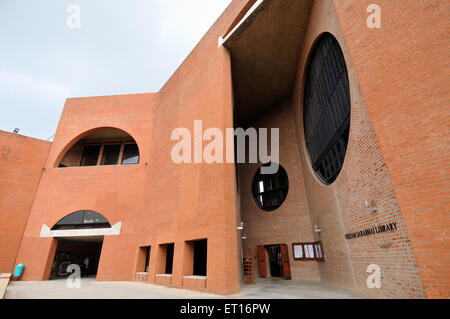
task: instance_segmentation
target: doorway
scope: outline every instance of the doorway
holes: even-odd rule
[[[262,279],[267,277],[267,268],[270,271],[269,276],[271,278],[278,278],[287,280],[291,279],[291,275],[289,259],[288,249],[286,244],[276,244],[272,245],[258,246],[258,261],[259,275]]]
[[[72,237],[58,238],[57,246],[51,270],[50,279],[64,278],[72,274],[67,268],[72,264],[80,265],[81,275],[83,277],[89,277],[96,278],[103,241],[103,236],[87,236],[85,237]]]
[[[271,246],[267,246],[265,247],[267,251],[268,255],[269,262],[270,276],[276,278],[282,278],[283,276],[282,261],[281,250],[280,245],[273,245]]]

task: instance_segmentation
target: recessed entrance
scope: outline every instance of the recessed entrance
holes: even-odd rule
[[[277,277],[282,278],[283,276],[282,262],[281,251],[280,245],[274,245],[272,246],[266,246],[266,249],[268,253],[269,261],[270,276],[273,277]]]
[[[267,277],[285,279],[291,279],[290,263],[289,262],[288,248],[286,244],[276,244],[272,245],[258,246],[258,261],[259,275],[262,279]]]
[[[81,274],[82,277],[96,277],[103,241],[103,236],[87,236],[85,237],[72,237],[58,238],[58,242],[51,270],[50,279],[64,278],[72,274],[73,270],[71,272],[68,268],[69,265],[74,264],[80,266]]]
[[[57,239],[57,245],[50,271],[50,279],[65,277],[72,274],[75,270],[69,266],[74,264],[80,266],[81,277],[95,277],[97,272],[104,236],[105,235],[116,235],[120,234],[120,230],[121,222],[116,223],[112,228],[109,222],[102,214],[89,210],[80,210],[65,216],[60,220],[50,229],[44,224],[41,231],[41,237],[53,237]]]

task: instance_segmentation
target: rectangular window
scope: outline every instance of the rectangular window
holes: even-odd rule
[[[111,145],[104,145],[103,153],[102,156],[101,165],[117,165],[118,163],[119,156],[120,152],[121,144],[115,144]]]
[[[150,246],[146,247],[146,255],[145,270],[143,271],[147,272],[149,271],[150,254],[151,248],[151,247]]]
[[[307,245],[302,245],[302,249],[303,249],[305,253],[305,257],[303,258],[308,259],[310,258],[309,254],[309,250]]]
[[[296,243],[292,244],[293,250],[294,260],[318,260],[323,261],[325,260],[323,252],[322,241],[317,241],[319,242],[305,243]]]
[[[293,246],[294,259],[303,259],[303,250],[302,245],[298,244],[294,245]]]
[[[172,274],[173,263],[174,249],[174,245],[173,243],[171,244],[167,244],[166,247],[166,257],[165,270],[165,274]]]
[[[143,272],[148,273],[149,269],[150,261],[151,250],[151,246],[141,246],[143,247],[139,247],[138,254],[136,272],[141,273]]]
[[[200,240],[193,240],[185,242],[185,248],[183,264],[183,276],[207,276],[207,239],[202,239]]]
[[[199,240],[194,242],[194,254],[193,271],[193,275],[198,276],[206,276],[207,272],[207,241],[206,239],[204,240]]]
[[[315,243],[316,255],[317,258],[319,259],[323,259],[323,256],[321,248],[321,243],[317,242],[319,243]]]
[[[125,144],[124,147],[123,155],[122,160],[122,164],[138,164],[139,162],[139,152],[137,144]]]
[[[98,157],[100,152],[101,146],[99,145],[88,145],[90,146],[85,146],[83,150],[80,166],[93,166],[97,165]]]

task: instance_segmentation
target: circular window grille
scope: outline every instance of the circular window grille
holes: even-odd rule
[[[324,183],[331,184],[337,177],[342,168],[348,143],[350,123],[350,96],[348,74],[344,56],[337,40],[330,33],[325,33],[318,40],[311,54],[307,69],[304,92],[303,111],[304,127],[306,146],[314,171]]]
[[[289,185],[287,173],[280,164],[277,173],[271,174],[262,174],[260,169],[264,166],[270,166],[270,163],[261,166],[256,173],[253,181],[252,192],[254,201],[259,208],[265,211],[273,211],[282,205],[288,193],[288,187]]]

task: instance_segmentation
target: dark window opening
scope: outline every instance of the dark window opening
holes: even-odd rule
[[[324,183],[330,184],[336,179],[342,168],[348,143],[350,123],[350,95],[348,74],[344,56],[337,40],[329,33],[324,33],[317,42],[313,50],[307,67],[303,103],[303,120],[306,146],[314,171]]]
[[[207,241],[206,239],[204,240],[199,240],[194,242],[193,275],[198,276],[206,276],[207,272]]]
[[[131,135],[119,129],[111,128],[101,128],[94,131],[81,138],[66,151],[61,159],[56,166],[62,168],[66,167],[89,166],[122,165],[138,164],[140,159],[140,154],[138,146],[136,142]]]
[[[82,210],[75,212],[66,216],[56,223],[52,228],[52,230],[75,229],[100,228],[111,228],[110,224],[105,217],[98,213],[93,211],[87,210]]]
[[[144,273],[142,272],[148,273],[150,264],[151,250],[151,246],[140,246],[138,250],[138,255],[136,269],[137,274],[139,274]]]
[[[93,145],[89,146],[84,147],[82,156],[80,166],[93,166],[97,165],[97,163],[101,147],[100,145]]]
[[[173,263],[174,249],[174,245],[173,243],[171,244],[167,244],[166,247],[166,255],[165,270],[165,274],[172,274]]]
[[[124,147],[123,155],[122,160],[122,164],[138,164],[139,162],[139,152],[137,144],[125,144]]]
[[[144,271],[147,272],[149,271],[149,267],[150,257],[151,247],[149,246],[147,247],[146,248],[146,253],[145,266]]]
[[[101,163],[101,165],[117,165],[120,153],[121,148],[121,144],[115,144],[111,145],[104,145]]]
[[[269,164],[262,165],[258,170],[254,178],[252,187],[253,199],[259,208],[265,211],[273,211],[282,205],[288,193],[289,183],[287,174],[283,167],[280,164],[278,171],[273,174],[261,174],[261,168],[265,166],[270,166],[270,162]]]

